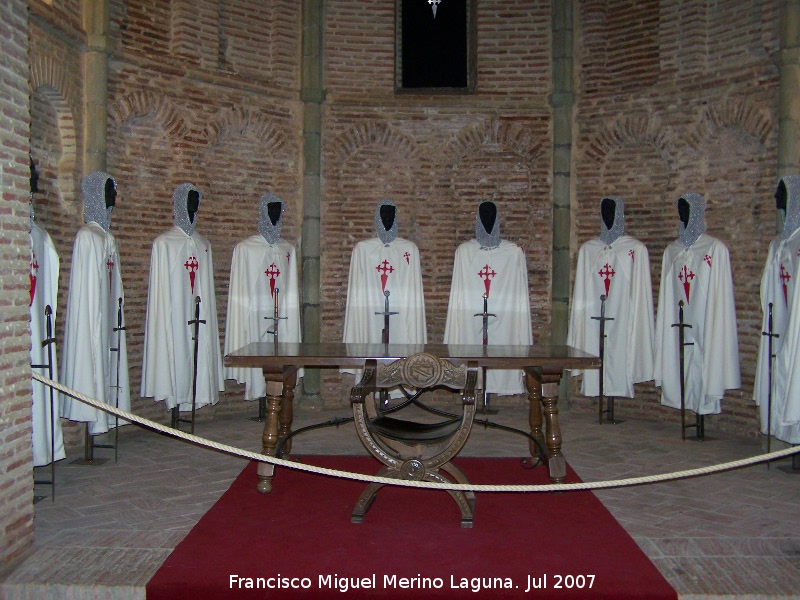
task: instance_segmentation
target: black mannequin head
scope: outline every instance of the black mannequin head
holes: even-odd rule
[[[29,153],[30,167],[30,193],[33,194],[38,192],[38,185],[39,175],[36,169],[32,156]]]
[[[497,216],[497,207],[492,201],[484,201],[479,206],[479,215],[481,222],[487,233],[491,233],[494,227]]]
[[[677,205],[678,209],[679,217],[684,226],[688,226],[690,215],[690,204],[683,198],[679,198]]]
[[[189,190],[187,197],[187,210],[190,222],[194,223],[195,216],[199,209],[200,199],[200,193],[196,190]]]
[[[282,203],[280,202],[274,201],[267,204],[267,210],[268,216],[273,226],[277,224],[281,216],[282,210]]]
[[[395,219],[396,215],[396,207],[391,205],[384,204],[380,208],[380,216],[384,229],[387,231],[391,230],[394,224]]]
[[[616,201],[611,198],[603,198],[601,201],[601,217],[607,229],[612,229],[614,225],[616,209]]]
[[[114,207],[117,194],[116,187],[113,179],[108,178],[105,183],[105,198],[106,208]]]
[[[784,213],[786,212],[788,195],[787,189],[785,184],[782,179],[778,184],[776,192],[774,196],[776,201],[776,208],[783,211]]]

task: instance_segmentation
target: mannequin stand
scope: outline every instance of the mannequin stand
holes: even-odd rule
[[[605,354],[605,321],[614,321],[614,318],[605,317],[605,304],[607,297],[605,294],[600,296],[601,305],[599,317],[591,317],[591,320],[599,320],[599,356],[601,360],[601,364],[599,370],[599,393],[598,398],[599,424],[603,424],[603,416],[606,415],[606,423],[617,424],[622,422],[615,419],[614,414],[614,397],[608,398],[607,409],[604,410],[604,376]]]
[[[34,478],[34,485],[51,485],[51,496],[53,503],[55,499],[55,394],[53,388],[49,386],[50,420],[50,480],[38,480]],[[52,334],[52,309],[50,305],[46,305],[44,312],[46,321],[46,338],[41,342],[41,346],[47,349],[47,363],[39,365],[33,363],[30,368],[46,369],[48,374],[48,378],[53,379],[53,362],[52,358],[55,339]],[[34,504],[46,497],[34,495]]]
[[[681,421],[682,441],[686,441],[686,429],[695,428],[695,441],[706,441],[704,430],[704,415],[696,414],[695,423],[687,425],[686,422],[685,391],[685,347],[695,344],[692,342],[685,342],[685,329],[693,327],[684,322],[684,303],[681,299],[679,302],[679,322],[671,326],[677,327],[679,334],[679,357],[680,365],[679,372],[680,376],[681,416]]]

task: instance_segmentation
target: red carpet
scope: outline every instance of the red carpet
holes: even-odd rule
[[[384,486],[362,525],[350,523],[351,510],[365,484],[279,468],[272,493],[263,495],[256,491],[255,463],[248,465],[229,489],[177,547],[147,585],[147,600],[304,597],[335,596],[374,596],[406,598],[457,597],[615,598],[677,599],[676,593],[645,555],[591,492],[541,493],[478,493],[473,529],[461,529],[458,507],[445,492]],[[464,459],[455,459],[473,483],[548,483],[546,468],[521,469],[519,459]],[[325,467],[374,474],[380,465],[370,457],[302,457],[302,461]],[[581,481],[568,466],[568,482]],[[295,585],[307,585],[307,590],[289,588],[294,578]]]

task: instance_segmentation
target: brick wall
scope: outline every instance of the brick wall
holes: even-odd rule
[[[534,335],[539,342],[549,340],[551,218],[550,169],[551,128],[547,98],[550,87],[550,2],[482,1],[477,4],[478,81],[474,95],[394,94],[394,14],[392,2],[368,8],[356,0],[340,0],[326,4],[325,42],[325,78],[327,95],[323,124],[323,171],[325,190],[322,205],[321,305],[324,340],[341,340],[350,252],[357,241],[375,236],[373,216],[377,201],[390,197],[399,207],[399,235],[415,242],[420,249],[429,341],[441,342],[444,330],[454,253],[460,243],[474,237],[475,212],[480,201],[491,198],[498,204],[501,236],[524,247],[528,260]],[[339,404],[353,378],[330,373],[324,378],[324,401]]]
[[[599,234],[599,200],[605,195],[619,195],[626,203],[626,232],[644,242],[649,249],[656,304],[663,251],[677,236],[679,224],[675,203],[680,194],[694,190],[705,195],[708,233],[723,240],[730,249],[737,312],[742,388],[725,395],[722,415],[706,418],[707,426],[755,433],[757,426],[756,408],[751,398],[761,323],[759,284],[769,242],[774,235],[776,170],[778,73],[773,57],[777,49],[779,3],[633,2],[586,1],[580,4],[581,35],[576,63],[581,65],[577,112],[576,194],[574,200],[574,257],[580,244]],[[648,383],[638,386],[636,400],[617,400],[617,413],[678,421],[677,411],[660,408],[657,389]],[[576,396],[575,406],[588,408],[596,402]]]
[[[477,5],[477,87],[472,95],[395,94],[393,2],[366,4],[359,0],[329,0],[324,9],[324,81],[321,220],[321,305],[323,341],[340,340],[350,251],[357,241],[373,236],[372,215],[377,201],[387,196],[399,204],[399,234],[418,243],[423,263],[429,340],[440,341],[443,334],[453,255],[459,243],[472,237],[476,204],[487,197],[499,203],[502,237],[521,244],[526,251],[535,340],[546,343],[550,340],[551,236],[551,3],[546,0],[481,0]],[[696,189],[706,195],[709,232],[729,242],[734,264],[743,377],[743,390],[729,394],[712,425],[754,431],[756,410],[749,399],[760,324],[757,284],[775,219],[770,200],[775,180],[777,116],[777,0],[766,0],[743,8],[739,2],[645,2],[588,0],[576,4],[576,95],[574,159],[573,250],[598,232],[597,204],[603,195],[619,194],[627,203],[628,232],[648,244],[656,293],[663,249],[678,233],[673,201],[683,192]],[[287,202],[283,236],[298,241],[302,219],[302,106],[300,102],[301,17],[297,1],[112,0],[110,35],[115,43],[109,66],[108,171],[119,180],[119,196],[111,227],[120,245],[126,293],[132,389],[140,384],[144,313],[151,241],[171,224],[171,193],[176,184],[190,180],[204,191],[197,230],[210,239],[215,256],[216,297],[220,328],[224,332],[228,273],[233,245],[254,232],[258,196],[269,190]],[[72,240],[81,220],[81,79],[77,0],[49,5],[33,0],[31,34],[32,148],[43,179],[36,202],[37,216],[53,237],[62,259],[62,302],[67,284]],[[674,419],[672,412],[661,410],[653,386],[641,385],[635,401],[618,402],[618,409],[638,416]],[[322,401],[333,406],[345,402],[349,379],[325,372]],[[229,382],[224,403],[201,411],[200,419],[241,407],[241,389]],[[134,396],[133,409],[145,416],[166,419],[162,405]],[[575,409],[590,409],[593,402],[573,395]],[[68,440],[78,441],[81,430],[68,424]]]
[[[0,79],[4,93],[0,97],[0,173],[0,345],[0,481],[0,572],[26,551],[33,541],[32,464],[30,416],[31,412],[29,311],[29,267],[30,257],[28,196],[29,186],[28,150],[29,137],[28,32],[27,3],[22,0],[10,0],[0,5]]]

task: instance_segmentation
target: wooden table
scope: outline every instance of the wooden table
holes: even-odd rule
[[[559,383],[564,369],[591,369],[600,367],[600,358],[567,346],[497,346],[426,344],[422,345],[317,343],[250,343],[224,357],[225,367],[261,368],[267,382],[267,412],[262,438],[263,454],[274,457],[278,441],[290,434],[293,417],[293,402],[297,371],[300,367],[363,368],[368,359],[390,362],[421,352],[426,352],[447,359],[456,364],[471,363],[488,368],[519,369],[525,371],[529,405],[529,423],[532,436],[545,443],[550,480],[554,483],[564,482],[566,475],[566,464],[562,453],[557,404]],[[258,467],[258,490],[264,493],[271,491],[275,465],[261,462]],[[537,455],[536,443],[529,442],[531,456]]]

